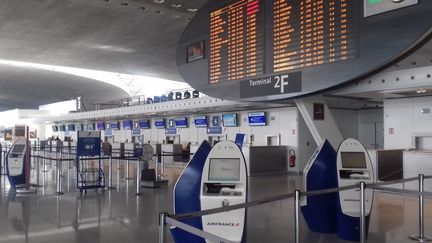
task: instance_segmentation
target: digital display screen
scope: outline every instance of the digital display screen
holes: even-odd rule
[[[192,44],[187,47],[187,62],[189,63],[195,61],[200,60],[205,58],[205,43],[204,41],[200,41],[200,42]]]
[[[252,112],[248,114],[248,121],[250,126],[265,126],[266,124],[266,113],[264,112]]]
[[[280,72],[303,68],[352,59],[356,57],[357,53],[357,31],[354,10],[354,1],[350,0],[298,0],[294,1],[282,0],[275,0],[273,6],[274,17],[273,22],[273,40],[274,44],[273,53],[274,58],[273,67],[274,72]]]
[[[133,129],[139,129],[140,127],[139,121],[133,121]]]
[[[234,114],[224,114],[222,115],[223,125],[225,127],[237,127],[238,125],[237,114],[233,113]]]
[[[114,123],[110,123],[110,126],[112,130],[119,130],[120,128],[119,122],[112,122]]]
[[[66,124],[66,129],[64,130],[69,131],[75,131],[75,125],[73,124],[68,124],[67,126]]]
[[[157,119],[159,120],[155,120],[155,127],[158,128],[165,128],[166,124],[165,125],[165,120],[163,119]]]
[[[183,117],[179,118],[175,118],[175,126],[179,128],[186,128],[188,127],[188,123],[187,118]]]
[[[54,132],[58,132],[58,126],[53,125],[52,128],[53,133]]]
[[[210,158],[209,170],[208,179],[210,181],[239,181],[240,179],[240,159],[238,158]]]
[[[194,123],[196,127],[207,127],[207,117],[205,116],[195,116],[194,119]]]
[[[348,169],[365,169],[367,168],[365,154],[364,152],[341,152],[341,157],[342,167]]]
[[[75,124],[75,130],[78,131],[82,131],[83,129],[82,124]]]
[[[132,128],[132,121],[130,120],[124,120],[123,123],[123,129],[126,130],[131,130]]]
[[[14,146],[12,152],[13,153],[23,153],[25,148],[25,145],[19,144],[18,144]]]
[[[58,126],[59,130],[59,131],[64,132],[65,130],[65,125],[60,125]]]
[[[265,31],[264,24],[264,8],[260,0],[241,0],[236,1],[232,4],[215,10],[210,13],[210,30],[209,83],[213,84],[216,83],[253,77],[264,74],[264,35]]]
[[[89,124],[85,124],[85,125],[87,129],[84,130],[91,131],[95,130],[94,127],[94,123],[87,123]]]
[[[264,2],[260,0],[238,0],[229,5],[210,11],[210,30],[209,83],[214,84],[222,82],[258,77],[267,73],[276,73],[311,67],[324,64],[353,59],[357,56],[357,26],[353,0],[274,0],[272,6],[271,13],[267,19],[271,21],[272,30],[266,32],[264,23],[266,18]],[[273,51],[267,54],[272,55],[272,67],[265,67],[266,49]],[[266,44],[265,39],[270,40]]]
[[[139,123],[139,127],[142,129],[149,129],[150,127],[150,121],[148,120],[140,120]]]
[[[100,130],[105,130],[105,122],[100,121],[96,123],[97,130],[102,131]]]

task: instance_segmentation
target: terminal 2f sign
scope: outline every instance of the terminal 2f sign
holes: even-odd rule
[[[279,74],[252,79],[249,80],[245,80],[240,83],[240,98],[246,98],[262,96],[284,94],[297,92],[301,92],[302,88],[302,72],[294,72],[292,73],[287,73]]]

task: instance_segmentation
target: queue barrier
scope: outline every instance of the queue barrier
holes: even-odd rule
[[[432,176],[425,176],[419,173],[419,176],[410,178],[385,182],[371,183],[360,182],[360,183],[353,185],[335,188],[305,192],[297,190],[291,193],[265,198],[245,203],[200,211],[188,213],[172,215],[162,211],[159,215],[159,243],[167,243],[167,233],[168,225],[171,227],[177,227],[185,231],[212,242],[225,243],[236,243],[231,241],[186,224],[179,220],[226,212],[239,209],[252,207],[277,201],[288,199],[294,199],[294,242],[299,243],[301,238],[300,233],[300,201],[301,197],[320,195],[355,189],[359,189],[360,199],[360,242],[365,243],[367,238],[366,225],[365,198],[365,190],[369,188],[392,194],[411,196],[418,196],[419,206],[419,230],[418,235],[410,235],[409,238],[416,241],[424,242],[429,239],[425,236],[424,223],[424,198],[432,198],[432,192],[424,192],[424,179],[432,179]],[[409,182],[419,181],[419,190],[410,190],[390,188],[383,186]]]

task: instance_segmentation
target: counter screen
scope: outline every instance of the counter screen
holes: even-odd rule
[[[342,167],[348,169],[366,169],[367,167],[366,163],[365,154],[364,152],[341,152],[341,155]]]
[[[209,172],[209,176],[208,180],[211,181],[239,181],[240,179],[240,159],[238,158],[211,158],[210,161]]]

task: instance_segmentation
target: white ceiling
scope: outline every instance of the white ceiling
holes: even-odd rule
[[[175,60],[177,40],[194,14],[193,9],[201,7],[205,0],[156,1],[150,0],[31,0],[1,0],[0,5],[0,59],[40,64],[44,64],[148,76],[178,81],[182,81],[177,71]],[[124,92],[114,86],[103,85],[99,82],[93,82],[89,79],[60,74],[55,74],[39,70],[21,68],[14,71],[9,67],[0,67],[0,86],[8,87],[7,91],[3,89],[0,92],[0,110],[11,108],[32,108],[37,103],[55,102],[78,93],[87,93],[92,90],[93,98],[108,96],[111,100],[117,97],[125,98]],[[73,88],[63,86],[72,79],[78,83]],[[182,6],[173,5],[175,2]],[[27,86],[20,86],[23,82]],[[90,84],[99,88],[92,88]]]

